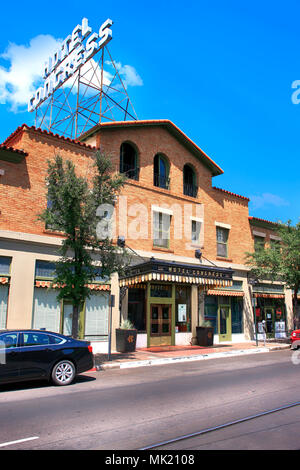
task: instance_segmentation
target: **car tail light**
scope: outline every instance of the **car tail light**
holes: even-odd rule
[[[91,345],[88,345],[88,349],[90,353],[93,353],[93,349]]]

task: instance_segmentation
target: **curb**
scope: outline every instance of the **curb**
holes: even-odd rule
[[[284,349],[290,349],[290,345],[285,345],[283,346],[266,347],[262,347],[255,349],[249,349],[223,352],[217,353],[203,354],[191,356],[174,357],[170,358],[155,359],[151,359],[139,361],[134,361],[119,363],[105,363],[96,367],[96,370],[99,371],[115,369],[122,369],[143,367],[150,366],[170,364],[185,362],[190,362],[194,361],[214,359],[235,356],[249,355],[254,354],[270,352],[279,350]]]

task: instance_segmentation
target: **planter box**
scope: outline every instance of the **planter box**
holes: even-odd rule
[[[214,328],[212,327],[196,327],[196,330],[198,345],[203,346],[211,346],[213,345],[214,333]]]
[[[136,349],[136,344],[137,330],[135,329],[124,329],[118,328],[120,329],[116,329],[116,350],[119,352],[134,352]]]

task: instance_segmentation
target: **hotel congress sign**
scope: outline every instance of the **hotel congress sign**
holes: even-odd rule
[[[50,96],[78,70],[99,51],[112,39],[112,32],[110,28],[113,23],[111,19],[107,19],[100,27],[98,32],[93,32],[86,18],[82,18],[82,23],[77,25],[73,30],[71,34],[66,37],[58,50],[54,51],[45,64],[43,72],[44,85],[38,88],[30,98],[28,104],[28,111],[33,111]]]
[[[232,282],[233,270],[230,268],[221,268],[215,267],[211,268],[207,266],[198,267],[194,265],[190,265],[173,262],[167,262],[153,259],[148,262],[142,263],[138,265],[132,266],[127,269],[125,275],[121,280],[121,285],[137,284],[154,280],[174,282],[194,283],[199,284],[221,286],[231,286]]]

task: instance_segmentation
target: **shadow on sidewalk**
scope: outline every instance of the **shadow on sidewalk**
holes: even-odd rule
[[[136,352],[132,352],[134,353],[111,353],[110,358],[111,362],[123,360],[133,360],[137,358],[136,356]],[[95,366],[98,366],[105,362],[109,362],[108,354],[102,353],[97,353],[99,354],[94,354],[94,360]]]

